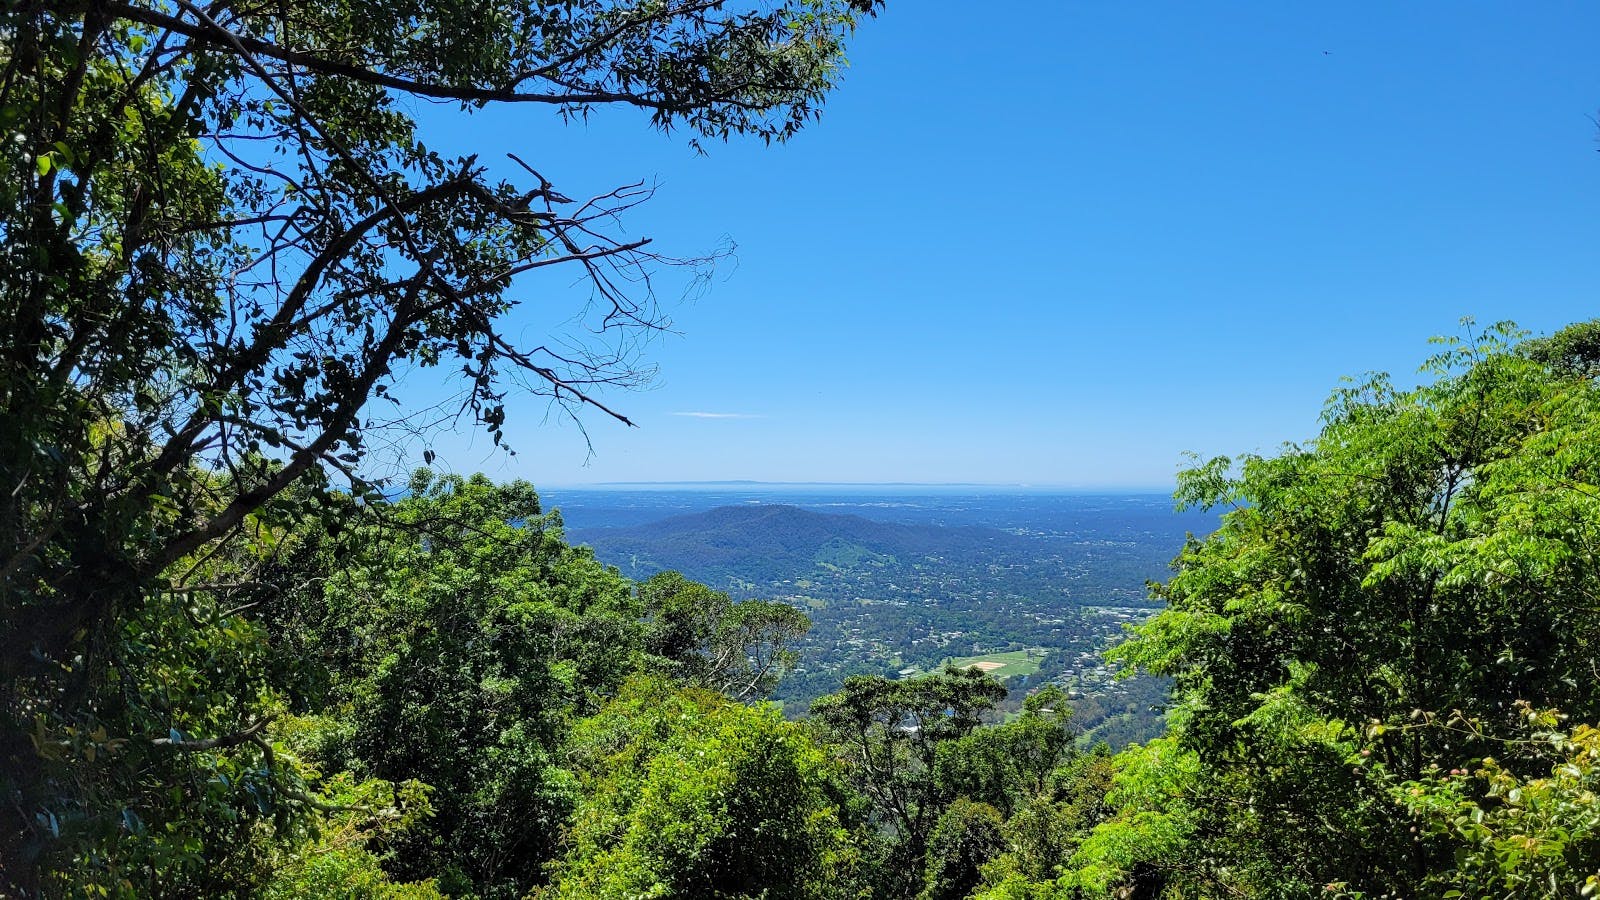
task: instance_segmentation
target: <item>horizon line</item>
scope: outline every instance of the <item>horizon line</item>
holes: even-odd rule
[[[652,480],[584,482],[546,485],[553,488],[683,487],[734,486],[795,487],[936,487],[999,488],[1035,490],[1102,491],[1170,493],[1176,485],[1090,485],[1066,483],[998,482],[835,481],[772,481],[749,479],[722,479],[718,480]]]

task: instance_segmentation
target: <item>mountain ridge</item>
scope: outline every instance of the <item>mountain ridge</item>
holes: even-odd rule
[[[878,521],[852,514],[825,513],[790,504],[760,504],[721,506],[706,511],[672,516],[644,525],[571,531],[573,538],[592,547],[603,561],[637,573],[671,568],[696,578],[749,580],[756,571],[770,579],[803,578],[828,558],[864,551],[868,558],[908,565],[933,558],[949,561],[985,561],[1012,556],[1032,543],[1028,539],[998,529],[968,525],[924,525]]]

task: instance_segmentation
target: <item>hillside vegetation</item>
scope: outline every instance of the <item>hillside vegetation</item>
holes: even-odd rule
[[[1417,387],[1375,374],[1339,386],[1313,435],[1271,453],[1193,461],[1177,482],[1180,506],[1219,511],[1220,527],[1185,543],[1164,580],[1140,590],[1124,553],[1085,557],[1083,595],[1048,580],[1062,561],[1001,533],[827,522],[793,510],[735,510],[677,524],[666,549],[698,529],[724,543],[691,561],[719,580],[734,559],[809,594],[815,605],[756,584],[701,584],[642,543],[624,571],[574,543],[530,483],[448,473],[417,440],[464,423],[502,447],[515,402],[541,397],[552,414],[632,424],[606,391],[642,385],[650,369],[638,356],[668,324],[652,293],[677,266],[688,286],[703,284],[716,258],[673,259],[623,225],[650,189],[630,182],[576,201],[510,147],[450,157],[437,149],[437,123],[491,143],[500,132],[485,110],[545,111],[539,143],[609,107],[695,146],[742,136],[781,144],[812,123],[846,67],[846,45],[880,0],[322,0],[312,3],[25,0],[0,5],[0,897],[17,898],[352,898],[356,900],[978,900],[1592,897],[1600,883],[1600,319],[1534,339],[1505,323],[1440,342]],[[1105,660],[1171,691],[1162,734],[1113,751],[1137,731],[1130,709],[937,663],[968,652],[932,639],[935,616],[967,615],[980,644],[1003,631],[1025,643],[1095,612],[1085,595],[1117,590],[1148,609]],[[798,721],[768,701],[811,676],[803,635],[850,609],[908,611],[869,624],[902,629],[924,672],[901,678],[835,664]],[[945,231],[966,238],[962,213],[987,199],[948,166],[921,182]],[[889,395],[855,359],[834,383],[887,411]],[[1181,399],[1220,421],[1240,399],[1184,384]],[[426,464],[401,484],[375,477],[413,446]],[[933,591],[959,570],[990,579],[959,597]],[[904,597],[861,591],[866,573],[891,573]],[[835,188],[789,177],[772,201]],[[867,148],[856,154],[870,184],[887,161]],[[977,361],[928,352],[937,365],[977,373]],[[834,244],[873,268],[874,246]],[[883,337],[924,348],[912,327]],[[940,96],[933,119],[966,112]],[[1013,242],[978,262],[1028,253]],[[821,234],[800,264],[827,257]]]
[[[1191,541],[1154,595],[1165,605],[1109,657],[1172,680],[1166,734],[1118,752],[1080,738],[1070,697],[1052,685],[1028,693],[1014,716],[995,716],[1008,690],[970,662],[1036,665],[1028,653],[990,654],[911,676],[851,675],[795,723],[762,702],[803,657],[794,652],[809,623],[790,603],[736,599],[671,572],[635,582],[571,545],[529,486],[418,472],[403,499],[305,507],[295,491],[268,507],[250,537],[196,565],[227,591],[151,593],[106,661],[93,728],[39,724],[6,789],[34,792],[35,826],[7,847],[7,872],[38,871],[32,892],[47,896],[941,898],[1441,896],[1542,897],[1592,892],[1600,865],[1600,698],[1591,669],[1600,629],[1593,548],[1600,545],[1600,325],[1533,342],[1499,327],[1434,359],[1428,384],[1404,391],[1379,378],[1338,391],[1318,437],[1275,456],[1205,461],[1183,475],[1180,502],[1227,507],[1217,533]]]
[[[762,584],[823,576],[829,570],[873,566],[896,574],[931,568],[957,572],[1031,559],[1036,543],[1000,530],[968,526],[948,527],[879,522],[853,515],[824,514],[785,504],[753,504],[718,508],[703,513],[673,517],[642,526],[586,531],[582,538],[606,558],[621,561],[625,568],[644,576],[660,570],[678,570],[709,583],[738,582]]]
[[[801,664],[776,690],[791,715],[800,715],[814,699],[839,689],[850,674],[895,675],[906,669],[936,671],[943,661],[983,653],[1019,653],[1031,647],[1046,651],[1034,666],[993,673],[1001,680],[1028,674],[1075,684],[1136,721],[1123,734],[1140,740],[1160,732],[1159,691],[1110,679],[1097,655],[1152,604],[1142,585],[1161,574],[1182,540],[1170,521],[1164,530],[1107,511],[1094,522],[1070,521],[1068,534],[1017,533],[988,527],[884,522],[772,502],[723,507],[629,527],[589,528],[575,533],[575,539],[630,577],[645,578],[661,571],[678,571],[736,597],[783,600],[807,612],[814,626],[797,644]],[[1038,680],[1017,680],[1007,708],[1013,711]]]

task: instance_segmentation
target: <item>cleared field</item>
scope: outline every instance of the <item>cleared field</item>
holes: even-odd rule
[[[1043,650],[1020,650],[1010,652],[980,655],[954,659],[949,662],[959,668],[976,667],[997,678],[1003,679],[1018,675],[1031,675],[1038,672],[1044,655]]]

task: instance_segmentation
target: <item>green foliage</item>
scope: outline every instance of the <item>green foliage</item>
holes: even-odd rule
[[[1600,390],[1585,377],[1540,363],[1542,352],[1526,352],[1509,326],[1498,326],[1464,341],[1449,341],[1427,368],[1429,383],[1403,391],[1379,375],[1335,393],[1316,441],[1267,457],[1211,460],[1182,476],[1181,501],[1229,508],[1219,532],[1184,549],[1175,576],[1158,590],[1169,606],[1114,652],[1114,658],[1176,679],[1171,738],[1158,742],[1163,766],[1128,765],[1112,793],[1119,810],[1080,847],[1067,881],[1098,890],[1149,868],[1176,891],[1306,897],[1331,884],[1362,895],[1420,896],[1459,877],[1460,837],[1436,828],[1413,832],[1414,810],[1390,790],[1395,781],[1417,783],[1464,757],[1493,755],[1519,731],[1518,702],[1563,709],[1588,722],[1600,713],[1590,665],[1600,639],[1592,549],[1600,536]],[[1519,780],[1550,764],[1531,752],[1505,755],[1506,770]],[[1482,727],[1472,731],[1409,727],[1451,710]]]
[[[871,817],[888,838],[875,868],[882,882],[878,890],[890,896],[910,896],[923,886],[916,880],[922,870],[930,832],[953,797],[935,775],[942,749],[971,735],[980,723],[980,715],[1006,695],[1004,687],[978,670],[947,669],[942,672],[901,681],[872,676],[858,676],[847,679],[843,690],[812,704],[811,723],[846,764],[850,782],[867,800]],[[969,770],[993,769],[991,763],[958,767]]]
[[[1052,684],[1027,697],[1021,714],[1004,724],[978,729],[962,737],[940,743],[935,750],[934,778],[948,794],[981,801],[1010,816],[1018,803],[1046,793],[1050,778],[1073,750],[1074,737],[1068,726],[1072,711],[1068,697]]]
[[[328,690],[315,704],[337,712],[342,725],[319,748],[328,761],[385,779],[418,779],[434,788],[434,815],[425,826],[395,839],[388,867],[407,880],[439,875],[443,886],[484,897],[519,896],[536,882],[576,801],[576,785],[556,754],[572,718],[594,712],[637,664],[640,626],[631,584],[562,540],[558,515],[542,513],[535,492],[524,482],[496,486],[483,477],[436,476],[424,471],[412,477],[410,495],[378,511],[367,525],[346,531],[330,549],[332,571],[320,589],[321,614],[306,632],[307,654],[326,661]]]
[[[300,545],[300,537],[284,529],[281,516],[296,507],[296,497],[287,495],[247,518],[245,536],[225,549],[183,561],[183,582],[198,587],[155,590],[127,608],[121,632],[101,647],[103,657],[78,669],[67,681],[79,690],[98,689],[93,706],[68,719],[58,719],[48,706],[35,706],[26,737],[30,755],[17,765],[0,768],[0,782],[11,797],[33,796],[38,804],[32,824],[52,840],[6,849],[8,859],[31,862],[50,874],[46,889],[72,895],[143,896],[160,887],[193,895],[248,895],[268,878],[279,838],[293,842],[316,828],[317,775],[298,748],[284,745],[288,696],[276,681],[277,656],[267,628],[245,615],[272,592],[287,588],[287,576],[260,561]],[[38,683],[26,680],[11,688],[25,691]],[[254,571],[258,581],[241,581],[242,571]],[[6,873],[28,871],[21,862]]]
[[[1195,801],[1200,764],[1197,754],[1181,749],[1172,738],[1161,738],[1143,747],[1133,747],[1116,757],[1109,787],[1103,800],[1109,814],[1087,835],[1069,860],[1056,886],[1078,890],[1091,897],[1109,896],[1126,881],[1144,880],[1147,884],[1164,880],[1156,871],[1189,868],[1182,856],[1190,851],[1200,812]],[[1198,887],[1202,895],[1208,892],[1203,884]]]
[[[431,881],[416,883],[394,883],[383,871],[376,856],[361,848],[312,846],[306,850],[306,856],[298,860],[296,868],[280,871],[263,896],[269,900],[296,900],[309,897],[340,897],[352,900],[444,900],[448,896],[441,893]]]
[[[735,603],[726,594],[690,581],[674,571],[657,574],[639,586],[638,593],[646,622],[645,651],[663,659],[673,677],[741,700],[766,696],[797,657],[791,646],[811,627],[806,615],[787,603],[753,600]]]
[[[432,813],[426,792],[418,782],[407,782],[400,791],[380,781],[357,783],[345,772],[324,784],[326,817],[309,841],[285,846],[271,863],[272,874],[261,895],[267,900],[338,896],[359,900],[444,900],[432,879],[413,883],[395,883],[382,866],[386,860],[371,849],[416,827]],[[313,734],[322,723],[306,721],[307,736]]]
[[[1070,754],[1050,775],[1042,791],[1011,798],[1013,809],[1001,828],[1001,851],[980,868],[981,879],[973,896],[990,900],[1078,896],[1077,890],[1058,881],[1064,866],[1089,832],[1112,812],[1107,799],[1113,775],[1113,758],[1103,744],[1088,752]]]
[[[1600,377],[1600,318],[1572,324],[1548,337],[1528,340],[1520,348],[1528,357],[1564,375],[1587,378]]]
[[[1004,849],[1003,816],[992,806],[960,797],[948,806],[929,835],[924,886],[917,900],[963,900],[981,881],[980,869]]]
[[[1359,762],[1373,766],[1375,778],[1388,781],[1392,797],[1420,820],[1427,832],[1457,847],[1452,868],[1431,876],[1424,888],[1430,895],[1445,897],[1517,898],[1543,896],[1594,896],[1600,889],[1600,728],[1585,724],[1563,729],[1561,715],[1522,704],[1527,735],[1506,745],[1513,757],[1533,758],[1549,765],[1547,775],[1523,775],[1517,770],[1531,768],[1489,755],[1448,771],[1432,766],[1422,779],[1395,783],[1383,765],[1364,757]],[[1416,727],[1483,736],[1482,724],[1458,716],[1444,721],[1430,721]]]
[[[552,887],[536,896],[544,898],[705,898],[709,900],[851,897],[856,853],[841,806],[834,762],[796,725],[785,722],[771,709],[739,705],[699,689],[679,689],[655,679],[630,682],[620,697],[576,732],[573,752],[587,793],[570,836],[570,851],[556,867]]]
[[[744,135],[783,141],[814,117],[842,67],[844,41],[879,5],[871,0],[751,0],[743,4],[497,0],[467,4],[348,1],[273,6],[44,1],[1,5],[0,181],[0,697],[0,890],[27,896],[66,882],[83,892],[141,892],[158,873],[173,895],[247,894],[258,881],[264,830],[289,837],[313,818],[292,765],[262,748],[256,725],[296,702],[294,634],[270,644],[250,622],[267,599],[298,591],[275,544],[300,527],[290,508],[337,523],[379,497],[364,475],[367,448],[388,429],[416,430],[397,376],[419,366],[459,371],[464,413],[501,443],[510,388],[546,395],[560,410],[615,415],[595,391],[638,384],[645,374],[618,333],[662,325],[645,277],[668,260],[597,227],[643,198],[625,190],[579,205],[525,164],[521,183],[494,176],[474,156],[449,160],[430,149],[410,111],[429,99],[452,102],[463,119],[487,105],[517,103],[578,118],[610,105],[645,111],[656,129],[688,128],[693,140]],[[565,264],[590,278],[594,327],[519,344],[500,330],[519,273]],[[568,609],[551,600],[550,609],[507,609],[492,630],[505,635],[559,625]],[[541,767],[540,752],[506,746],[501,786]],[[549,677],[582,680],[611,661],[606,653],[565,659]],[[349,480],[349,496],[325,491],[324,471]],[[438,638],[441,654],[464,632],[452,626]],[[384,658],[407,664],[420,656],[387,647]],[[427,724],[451,730],[435,705]]]

